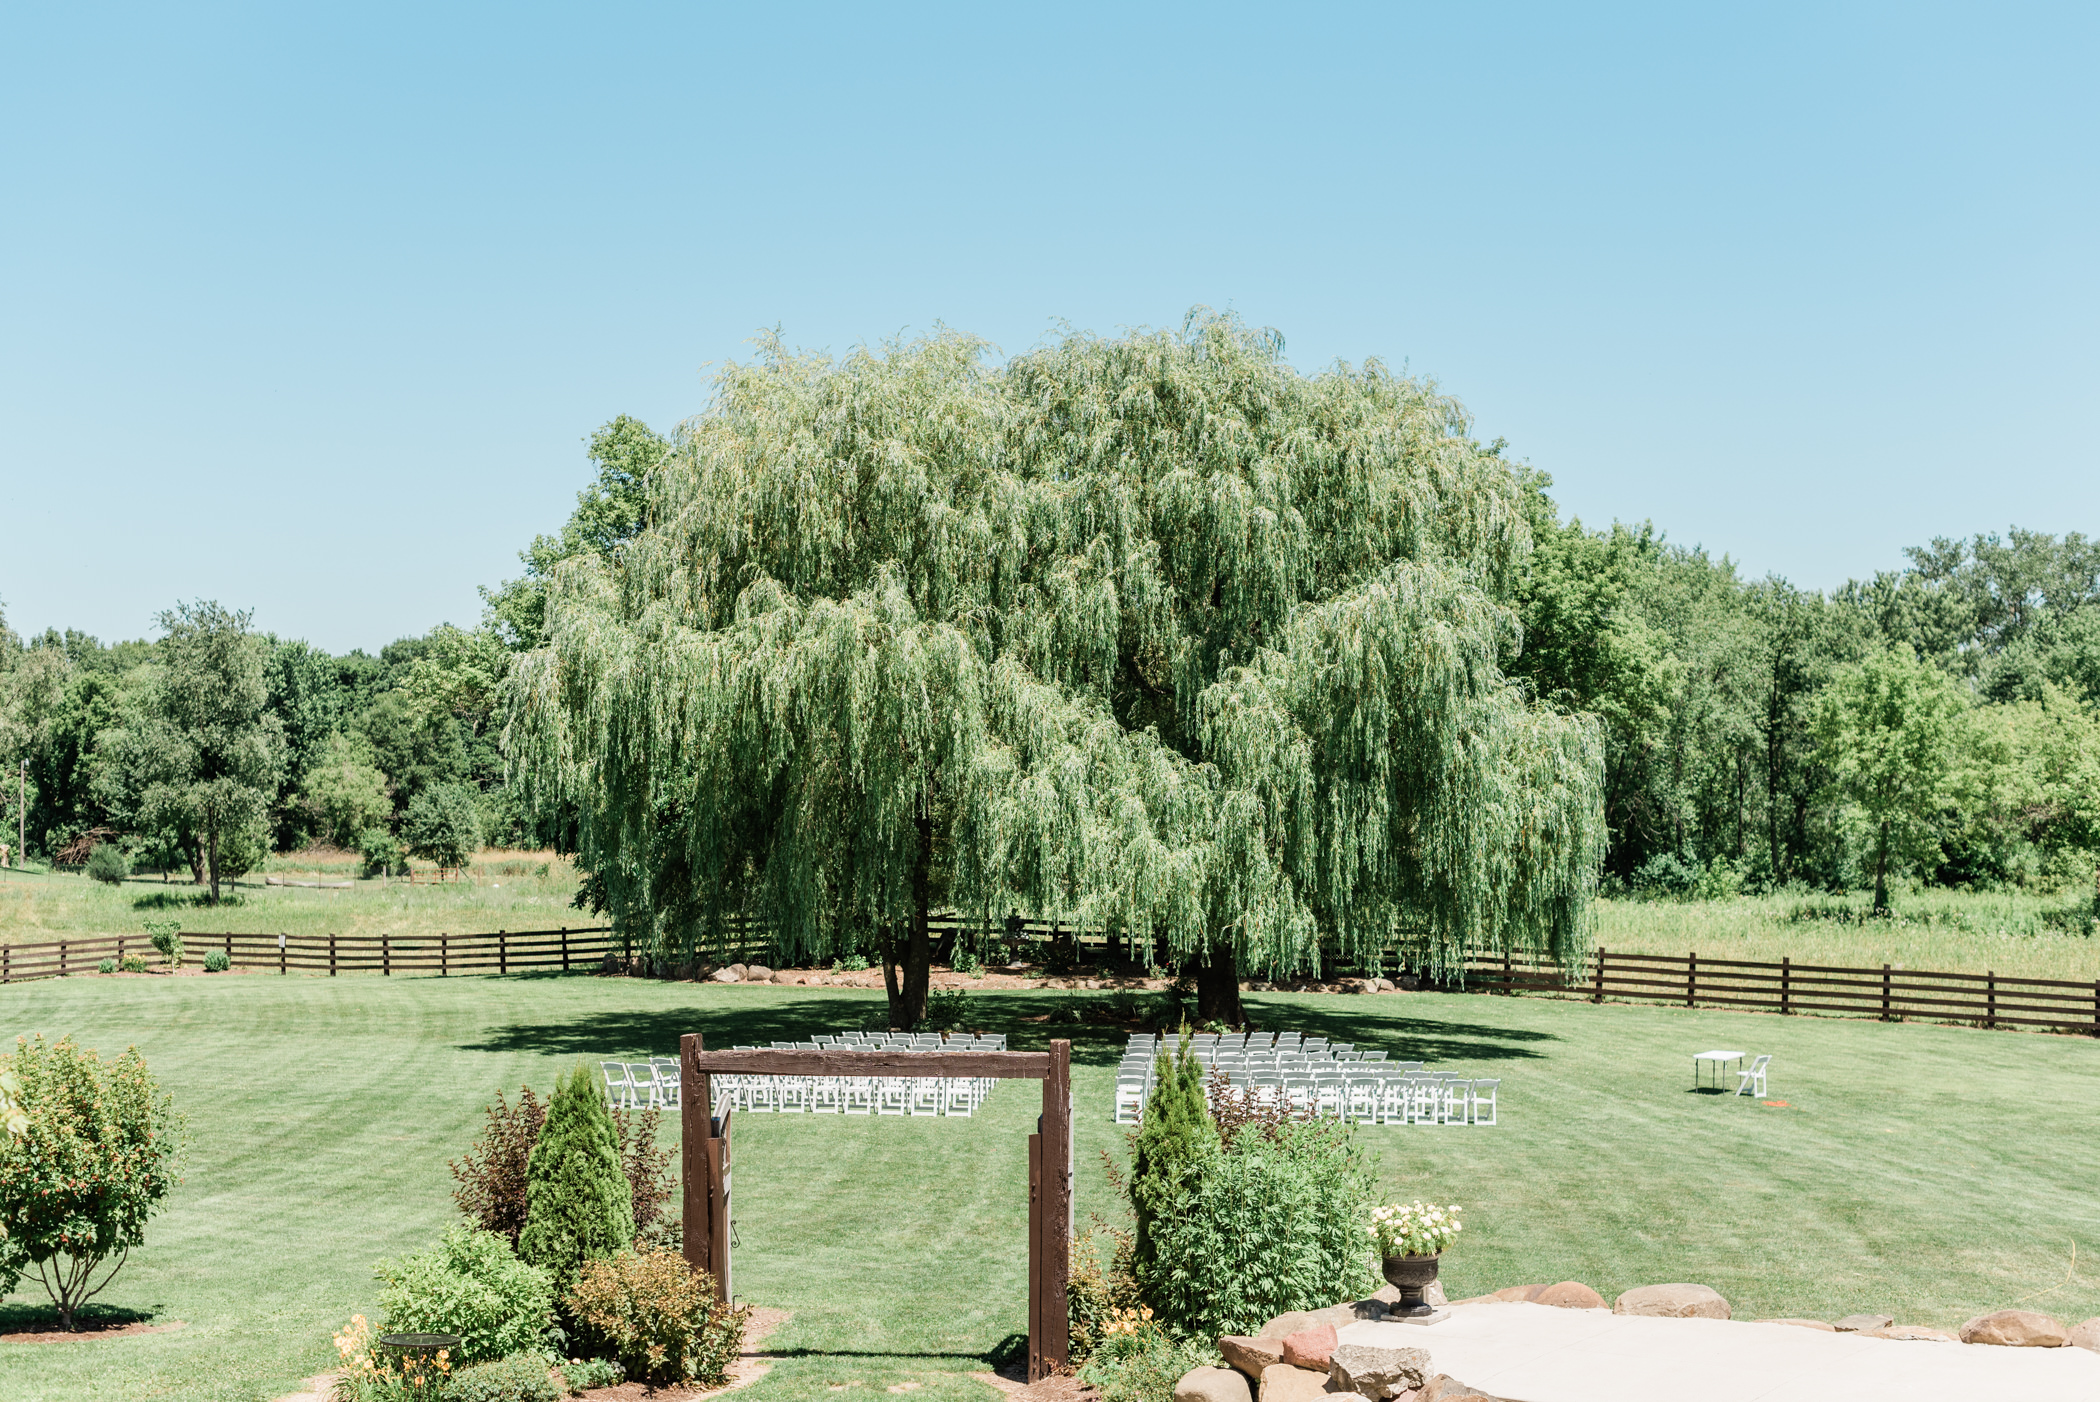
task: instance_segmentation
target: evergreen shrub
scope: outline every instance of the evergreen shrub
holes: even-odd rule
[[[520,1260],[500,1236],[463,1227],[452,1227],[430,1250],[379,1265],[384,1332],[425,1332],[455,1334],[463,1340],[452,1361],[464,1366],[542,1348],[553,1313],[554,1290],[547,1272]]]
[[[726,1382],[730,1365],[739,1354],[749,1308],[719,1302],[713,1277],[692,1271],[679,1252],[646,1246],[585,1263],[565,1303],[581,1332],[622,1364],[629,1377],[651,1384],[688,1383],[711,1386]]]
[[[559,1402],[561,1391],[552,1381],[547,1360],[536,1353],[521,1353],[465,1367],[453,1374],[442,1390],[442,1402]]]
[[[1185,1029],[1173,1057],[1162,1051],[1155,1064],[1155,1086],[1134,1139],[1132,1161],[1127,1190],[1135,1222],[1133,1265],[1136,1280],[1148,1296],[1154,1293],[1155,1277],[1174,1268],[1159,1253],[1156,1237],[1161,1222],[1172,1216],[1194,1183],[1203,1164],[1218,1152],[1219,1135],[1208,1109],[1201,1068],[1190,1052],[1190,1036]]]
[[[608,1256],[632,1244],[635,1233],[632,1193],[621,1157],[618,1131],[588,1069],[581,1065],[559,1080],[526,1165],[527,1214],[519,1239],[519,1255],[545,1270],[563,1290],[574,1280],[585,1261]]]
[[[93,880],[107,884],[118,885],[128,879],[131,873],[129,861],[122,849],[113,842],[102,842],[93,849],[86,865],[86,874]]]
[[[203,968],[208,973],[220,973],[230,970],[230,958],[223,949],[208,950],[204,957]]]

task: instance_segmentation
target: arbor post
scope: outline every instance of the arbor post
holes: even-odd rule
[[[1039,1355],[1041,1372],[1031,1369],[1031,1381],[1049,1375],[1067,1365],[1069,1354],[1068,1288],[1073,1178],[1073,1146],[1071,1130],[1070,1040],[1058,1039],[1050,1041],[1050,1069],[1043,1083],[1040,1178],[1044,1186],[1040,1254],[1033,1264],[1041,1282],[1041,1343],[1031,1331],[1031,1352]]]

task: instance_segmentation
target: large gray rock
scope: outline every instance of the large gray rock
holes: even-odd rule
[[[2069,1333],[2062,1324],[2049,1316],[2031,1311],[2008,1309],[1972,1318],[1961,1326],[1960,1339],[1963,1343],[2023,1347],[2063,1347],[2070,1343]]]
[[[1248,1379],[1234,1369],[1205,1366],[1192,1370],[1177,1382],[1174,1389],[1174,1402],[1253,1402],[1253,1395]]]
[[[1730,1304],[1717,1292],[1703,1285],[1683,1283],[1671,1283],[1640,1287],[1622,1293],[1612,1305],[1614,1314],[1658,1317],[1730,1319]]]
[[[772,983],[783,985],[791,985],[803,981],[804,976],[798,976],[787,971],[772,971],[769,976]]]
[[[1531,1303],[1560,1308],[1604,1310],[1608,1307],[1602,1296],[1584,1283],[1572,1281],[1563,1281],[1546,1287],[1531,1299]]]
[[[1368,1399],[1385,1399],[1425,1385],[1431,1360],[1426,1350],[1416,1348],[1393,1348],[1344,1343],[1333,1349],[1329,1364],[1329,1380],[1335,1390],[1357,1393]]]
[[[1835,1322],[1834,1329],[1839,1332],[1869,1332],[1890,1326],[1894,1323],[1893,1317],[1879,1314],[1859,1313],[1844,1317]]]
[[[1291,1311],[1272,1318],[1257,1332],[1257,1337],[1279,1340],[1322,1321],[1315,1313],[1307,1311]]]
[[[744,966],[739,964],[733,964],[716,970],[710,977],[712,981],[720,983],[738,983],[743,981],[744,971]]]
[[[753,964],[746,967],[744,971],[744,977],[745,981],[757,983],[767,983],[773,981],[773,971],[765,966]]]
[[[1257,1381],[1265,1368],[1282,1362],[1282,1345],[1280,1339],[1245,1336],[1221,1336],[1217,1341],[1217,1347],[1229,1365]]]
[[[1258,1402],[1325,1402],[1328,1379],[1326,1372],[1300,1368],[1279,1362],[1264,1369],[1260,1378]]]
[[[2094,1351],[2100,1352],[2100,1315],[2072,1327],[2068,1332],[2069,1341],[2071,1345]]]

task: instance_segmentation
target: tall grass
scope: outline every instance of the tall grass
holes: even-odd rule
[[[1900,968],[2088,981],[2100,977],[2100,937],[2096,937],[2092,900],[2082,894],[2049,896],[1918,890],[1898,898],[1891,916],[1873,916],[1870,895],[1766,895],[1707,902],[1600,900],[1596,907],[1595,943],[1613,951],[1771,961],[1787,956],[1798,963],[1877,967],[1884,962]]]
[[[357,854],[328,851],[275,855],[263,869],[225,888],[225,898],[216,909],[206,904],[205,890],[189,883],[186,872],[137,876],[111,887],[72,872],[0,871],[0,943],[26,943],[66,937],[138,932],[145,919],[177,918],[189,931],[370,935],[420,935],[602,924],[600,917],[572,908],[578,878],[571,862],[552,853],[492,849],[478,853],[464,880],[430,884],[426,867],[415,881],[361,878]],[[297,880],[353,883],[346,890],[268,885],[271,875]]]

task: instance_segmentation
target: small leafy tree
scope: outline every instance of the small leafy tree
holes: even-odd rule
[[[121,847],[112,842],[102,842],[95,847],[89,858],[86,868],[86,874],[95,881],[112,885],[120,885],[130,876],[130,864]]]
[[[359,837],[358,846],[367,875],[383,876],[400,871],[403,859],[403,850],[400,842],[384,827],[374,827],[364,831]]]
[[[20,1107],[25,1119],[20,1136],[0,1148],[0,1219],[8,1227],[0,1246],[0,1295],[12,1290],[24,1275],[34,1274],[58,1309],[62,1329],[72,1331],[77,1310],[109,1286],[176,1180],[182,1121],[134,1048],[107,1064],[66,1037],[50,1044],[41,1037],[17,1039],[15,1052],[0,1063],[19,1085]]]
[[[402,824],[406,848],[414,855],[448,867],[463,867],[481,844],[479,814],[475,791],[464,784],[436,784],[416,796],[410,803]]]
[[[518,1248],[523,1259],[548,1271],[560,1288],[573,1281],[585,1261],[607,1256],[631,1244],[635,1234],[631,1191],[621,1159],[618,1132],[587,1068],[580,1065],[559,1080],[527,1165],[527,1213]]]
[[[181,927],[179,922],[172,920],[158,921],[151,920],[143,922],[152,947],[164,956],[171,969],[180,967],[183,959],[184,947],[180,932]]]

